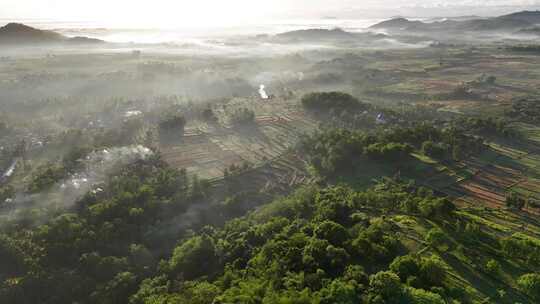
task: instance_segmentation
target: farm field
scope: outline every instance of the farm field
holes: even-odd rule
[[[223,105],[221,109],[233,110],[237,108],[246,108],[254,111],[256,115],[255,120],[255,125],[244,130],[239,130],[227,125],[222,127],[214,128],[199,124],[189,128],[186,135],[178,144],[165,146],[162,151],[165,160],[175,168],[186,168],[189,174],[196,174],[201,178],[213,180],[223,177],[223,172],[233,165],[238,166],[246,163],[252,167],[257,167],[279,158],[294,147],[301,135],[312,132],[317,129],[317,122],[309,117],[300,107],[296,106],[294,102],[277,99],[262,101],[256,98],[249,99],[234,99]],[[217,111],[219,117],[225,121],[226,117],[225,110]]]
[[[538,178],[540,166],[540,156],[535,149],[530,150],[530,143],[523,146],[505,146],[500,144],[490,143],[488,151],[477,157],[463,162],[464,167],[472,173],[470,177],[465,177],[454,183],[442,187],[436,183],[436,179],[429,179],[425,184],[454,198],[459,205],[475,207],[482,206],[498,209],[506,208],[505,201],[507,193],[514,190],[535,201],[539,200],[540,184]],[[525,210],[536,214],[540,212],[539,205],[527,206]],[[540,129],[529,125],[527,131],[532,132]],[[536,138],[527,137],[527,139],[537,144]]]

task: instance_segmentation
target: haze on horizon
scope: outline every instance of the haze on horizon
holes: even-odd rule
[[[215,0],[181,1],[165,0],[143,1],[117,0],[113,1],[101,0],[88,1],[72,0],[0,0],[0,19],[14,21],[37,19],[51,21],[88,21],[113,27],[204,27],[248,25],[270,23],[277,19],[330,17],[368,19],[373,18],[386,18],[397,15],[420,17],[475,15],[486,16],[506,13],[526,9],[540,9],[540,0],[489,0],[485,1],[473,0],[460,0],[456,1],[442,0],[431,1],[425,0],[404,1],[400,0],[366,0],[362,1],[344,0],[276,0],[269,1],[253,0],[233,0],[227,1]]]

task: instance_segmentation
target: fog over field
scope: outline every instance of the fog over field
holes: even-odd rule
[[[119,303],[140,304],[261,304],[278,303],[301,304],[418,304],[540,303],[540,2],[535,0],[446,1],[252,0],[146,1],[0,0],[0,303],[27,304]]]

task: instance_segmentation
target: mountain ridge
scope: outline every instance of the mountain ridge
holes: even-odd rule
[[[97,39],[85,37],[67,37],[56,32],[48,30],[41,30],[21,23],[11,22],[0,28],[0,44],[16,45],[39,44],[59,44],[63,43],[80,44],[92,44],[105,43],[105,41]]]
[[[492,31],[501,30],[514,31],[532,27],[537,24],[540,24],[540,11],[522,11],[496,17],[484,18],[479,17],[474,19],[460,21],[456,20],[449,20],[430,22],[415,21],[402,17],[394,18],[383,21],[371,26],[370,29],[384,29],[394,31],[418,31],[420,32],[427,31]]]

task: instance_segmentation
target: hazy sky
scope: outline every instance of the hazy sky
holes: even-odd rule
[[[482,14],[486,15],[526,8],[540,8],[540,0],[373,0],[211,0],[21,0],[0,0],[0,19],[22,19],[39,18],[51,20],[71,21],[88,20],[110,24],[135,26],[140,25],[171,26],[232,25],[256,23],[269,20],[273,18],[288,17],[344,16],[358,18],[383,17],[383,15],[406,14],[449,15],[472,14]]]

